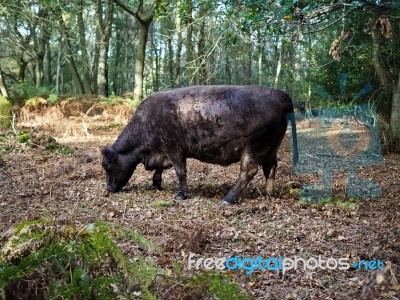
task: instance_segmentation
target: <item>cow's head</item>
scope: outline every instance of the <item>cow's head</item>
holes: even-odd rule
[[[111,147],[106,148],[102,149],[102,165],[106,172],[106,176],[107,186],[108,191],[115,193],[119,191],[126,185],[133,173],[136,167],[139,162],[137,156],[132,153],[121,154],[117,152]]]

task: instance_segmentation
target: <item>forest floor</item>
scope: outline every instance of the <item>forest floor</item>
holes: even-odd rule
[[[108,126],[101,126],[96,129],[84,127],[79,120],[75,128],[83,127],[81,134],[73,135],[69,130],[69,136],[53,130],[46,132],[35,129],[37,136],[48,134],[73,150],[72,154],[64,155],[46,150],[43,146],[29,147],[16,141],[12,130],[2,132],[1,146],[4,150],[0,163],[0,234],[20,222],[42,218],[49,218],[58,224],[72,224],[78,227],[100,220],[106,221],[137,230],[160,247],[153,255],[157,265],[161,268],[173,271],[177,262],[186,276],[203,270],[188,269],[188,259],[190,252],[204,258],[220,257],[225,258],[237,256],[243,258],[269,257],[334,258],[348,258],[349,263],[365,260],[381,260],[384,264],[384,270],[359,270],[352,266],[347,270],[318,269],[305,271],[302,267],[287,272],[254,270],[249,276],[242,270],[224,271],[244,289],[251,299],[400,299],[400,155],[387,154],[380,165],[361,169],[360,177],[376,180],[381,185],[382,197],[368,199],[346,197],[346,173],[339,171],[333,174],[333,198],[322,202],[299,202],[298,187],[320,181],[318,174],[293,175],[291,167],[290,146],[286,137],[280,149],[278,170],[276,175],[277,195],[273,198],[263,196],[264,178],[260,170],[244,192],[239,204],[220,208],[219,203],[236,180],[239,168],[238,163],[227,167],[205,164],[195,160],[188,160],[188,179],[190,199],[182,201],[172,201],[177,189],[177,180],[172,168],[164,172],[163,179],[164,191],[147,191],[152,175],[139,166],[127,186],[118,194],[109,194],[105,188],[105,174],[101,166],[100,148],[112,144],[123,127],[110,121]],[[169,289],[155,292],[159,299],[179,297]]]

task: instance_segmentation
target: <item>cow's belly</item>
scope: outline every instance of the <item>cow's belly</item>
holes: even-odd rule
[[[246,147],[246,143],[235,141],[236,142],[232,142],[220,144],[219,143],[209,144],[200,143],[191,147],[187,154],[188,157],[197,159],[203,162],[225,166],[229,165],[236,162],[240,161],[242,154]]]

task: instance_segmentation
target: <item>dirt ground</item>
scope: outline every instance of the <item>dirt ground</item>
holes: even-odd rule
[[[163,191],[146,191],[153,175],[139,166],[124,191],[110,195],[105,188],[105,176],[100,163],[101,157],[100,148],[112,143],[122,129],[121,124],[92,130],[85,128],[79,136],[67,135],[58,132],[55,136],[57,141],[74,149],[73,154],[67,156],[48,151],[39,145],[33,148],[17,142],[12,131],[3,132],[2,147],[7,150],[1,155],[0,168],[0,233],[7,231],[10,227],[20,222],[45,217],[59,224],[73,224],[78,226],[99,220],[107,221],[138,230],[149,239],[160,246],[162,250],[155,254],[156,264],[165,269],[174,269],[173,264],[178,262],[185,274],[195,273],[195,269],[188,270],[188,257],[191,252],[203,258],[220,257],[291,257],[320,257],[348,258],[350,263],[362,260],[381,260],[384,264],[384,270],[359,270],[353,267],[347,270],[316,269],[312,270],[290,270],[286,272],[256,270],[250,275],[246,275],[244,270],[233,270],[228,272],[243,288],[252,299],[400,299],[400,155],[385,154],[383,164],[360,170],[361,177],[378,181],[382,189],[382,197],[373,199],[349,199],[346,195],[345,172],[335,172],[333,176],[333,200],[322,203],[299,202],[298,187],[321,180],[317,174],[295,175],[291,172],[290,146],[286,137],[279,152],[279,165],[277,175],[277,195],[273,199],[263,196],[264,179],[261,170],[248,186],[239,204],[220,208],[219,202],[235,182],[240,167],[236,164],[226,167],[205,164],[194,160],[188,160],[188,181],[190,192],[190,199],[182,201],[172,201],[177,189],[177,179],[172,169],[165,171],[163,178]],[[170,202],[170,205],[153,205],[161,201]]]

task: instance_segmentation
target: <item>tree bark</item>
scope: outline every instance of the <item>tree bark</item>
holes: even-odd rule
[[[203,18],[202,22],[201,22],[199,34],[198,49],[198,56],[200,60],[199,82],[201,84],[207,84],[207,69],[205,51],[205,23],[204,16],[202,16]]]
[[[69,63],[72,78],[75,85],[76,91],[77,94],[82,95],[84,94],[84,90],[81,79],[79,75],[78,68],[77,68],[73,54],[70,43],[70,38],[64,21],[62,16],[62,12],[58,10],[58,15],[60,26],[61,31],[64,37],[64,39],[66,50],[66,58]]]
[[[144,5],[143,0],[139,0],[138,8],[135,10],[131,7],[120,0],[114,0],[114,2],[127,12],[135,17],[139,24],[139,43],[136,51],[135,60],[135,71],[134,94],[134,99],[143,100],[144,69],[146,48],[148,37],[149,28],[154,16],[156,2],[152,4],[150,9],[146,12],[144,12]]]
[[[8,91],[5,80],[4,79],[3,73],[0,67],[0,89],[1,95],[7,98],[9,97]]]
[[[262,41],[260,40],[259,39],[258,52],[258,85],[261,86],[263,85],[264,78],[263,65],[263,52],[264,50],[262,45]]]
[[[251,40],[251,36],[249,33],[246,38],[247,58],[246,56],[245,65],[245,84],[250,85],[251,83],[251,79],[252,73],[251,75],[252,59],[252,51]]]
[[[129,91],[132,91],[133,86],[132,85],[132,74],[130,64],[130,59],[129,61],[131,50],[135,48],[130,46],[130,42],[128,38],[130,35],[129,25],[127,24],[131,23],[130,16],[131,15],[126,15],[125,19],[124,20],[125,25],[124,36],[125,37],[124,42],[124,61],[123,72],[124,76],[123,91],[122,93],[125,93]]]
[[[50,86],[53,84],[52,71],[52,66],[51,49],[50,44],[48,41],[46,44],[46,73],[46,80],[48,85]]]
[[[400,73],[399,71],[398,79],[396,84],[393,90],[392,105],[391,111],[390,132],[391,137],[390,142],[390,150],[395,153],[400,154]]]
[[[57,58],[56,77],[56,94],[58,95],[60,94],[62,90],[61,85],[61,77],[63,54],[63,43],[62,38],[60,35],[59,41]]]
[[[288,79],[287,82],[287,90],[286,90],[289,95],[292,95],[292,93],[294,85],[294,76],[295,71],[294,56],[294,48],[293,41],[291,41],[287,49],[287,67],[288,65],[287,74]]]
[[[379,17],[375,22],[372,31],[372,44],[373,55],[372,59],[374,67],[382,86],[386,86],[391,84],[390,74],[387,68],[383,65],[382,60],[382,49],[385,43],[385,38],[382,33],[381,29],[379,25]]]
[[[82,55],[81,53],[82,67],[82,82],[85,94],[91,94],[92,92],[91,83],[90,68],[89,57],[86,43],[85,34],[85,29],[83,17],[84,1],[81,0],[79,5],[79,10],[76,17],[77,17],[79,41],[80,48]]]
[[[115,42],[114,49],[114,60],[112,78],[112,82],[110,85],[112,88],[112,92],[116,95],[121,95],[122,88],[121,83],[122,85],[122,80],[120,80],[124,77],[123,72],[123,71],[120,65],[122,48],[123,40],[122,38],[118,38]],[[116,29],[116,34],[117,38],[122,36],[122,31],[119,25]]]
[[[277,62],[276,72],[274,82],[274,88],[278,88],[279,84],[280,76],[282,65],[283,58],[284,46],[284,42],[282,39],[281,44],[281,45],[279,49],[279,54]]]
[[[225,75],[227,79],[227,83],[230,84],[232,84],[232,76],[230,67],[231,63],[230,62],[229,53],[225,52]]]
[[[18,81],[23,82],[25,82],[26,72],[28,65],[29,62],[24,60],[23,55],[18,58],[19,71],[18,74]]]
[[[177,13],[175,21],[176,21],[177,42],[177,48],[175,62],[175,84],[176,86],[180,86],[181,80],[180,81],[181,67],[181,56],[183,40],[182,33],[182,29],[181,18],[179,14],[180,13]],[[178,6],[180,3],[180,1],[178,1]]]
[[[98,94],[98,83],[97,83],[99,63],[100,57],[100,45],[99,47],[100,39],[100,34],[101,34],[99,29],[97,25],[96,28],[96,42],[94,46],[93,57],[91,64],[92,64],[92,78],[96,80],[93,80],[93,90],[95,94]]]
[[[111,34],[112,25],[113,7],[113,0],[105,0],[105,12],[103,17],[102,10],[102,0],[97,0],[97,11],[99,36],[100,38],[98,46],[99,46],[99,58],[97,79],[98,95],[101,97],[108,97],[109,93],[108,74],[108,58],[109,42]]]
[[[44,8],[39,8],[37,18],[37,22],[35,21],[30,29],[32,34],[34,44],[35,60],[34,68],[35,80],[35,85],[38,87],[43,84],[44,74],[44,60],[46,52],[46,46],[50,36],[49,27],[50,26],[48,18],[49,17],[49,13],[48,9]]]
[[[172,32],[172,30],[168,30],[168,40],[167,44],[168,50],[168,68],[169,80],[169,84],[173,89],[174,85],[174,53],[172,41],[173,37]]]
[[[186,0],[186,17],[185,21],[186,29],[186,44],[185,42],[186,50],[186,73],[189,80],[189,85],[193,85],[195,81],[194,75],[195,75],[194,69],[193,52],[192,39],[193,31],[192,22],[193,24],[192,11],[192,1],[190,0]]]
[[[158,43],[155,42],[154,31],[154,27],[151,32],[151,42],[154,54],[154,58],[155,60],[152,65],[154,66],[153,70],[154,72],[152,80],[153,82],[153,91],[156,92],[159,90],[160,78],[160,58],[159,49],[157,45]]]
[[[146,46],[147,42],[150,22],[143,22],[139,21],[139,42],[135,57],[135,77],[134,94],[134,98],[137,99],[142,100],[143,98],[144,71],[145,57]]]

